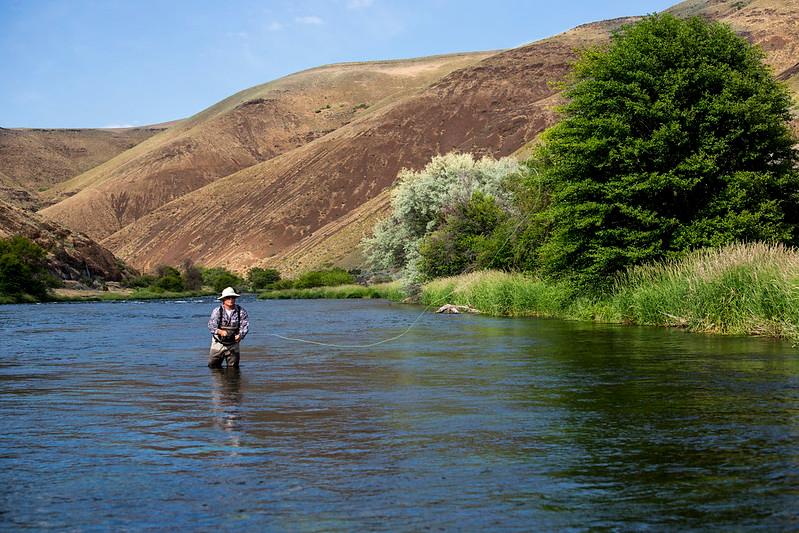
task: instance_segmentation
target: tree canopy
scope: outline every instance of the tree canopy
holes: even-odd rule
[[[670,15],[653,15],[615,32],[609,45],[581,50],[565,87],[566,103],[560,109],[564,118],[546,132],[536,158],[551,194],[551,207],[544,213],[553,233],[541,251],[542,263],[549,271],[584,284],[596,284],[629,265],[682,256],[692,249],[743,241],[763,240],[797,244],[799,207],[797,157],[788,123],[792,102],[787,87],[778,83],[762,60],[764,54],[723,25],[698,18],[682,20]]]

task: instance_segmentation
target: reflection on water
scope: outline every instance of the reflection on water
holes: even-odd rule
[[[608,326],[547,320],[511,320],[486,317],[426,314],[408,334],[394,342],[367,349],[329,347],[286,342],[268,333],[336,344],[367,344],[399,334],[418,318],[421,309],[379,301],[243,302],[251,317],[251,332],[243,346],[241,368],[207,369],[207,317],[216,302],[202,299],[173,302],[62,304],[0,308],[0,316],[17,331],[0,363],[0,411],[4,427],[0,451],[0,528],[5,529],[148,529],[312,531],[396,530],[760,530],[799,530],[799,359],[796,348],[776,340],[701,336],[670,330]],[[100,336],[90,324],[107,323]]]
[[[214,428],[228,432],[230,436],[230,447],[235,448],[241,447],[241,405],[243,396],[241,390],[241,372],[239,367],[209,368],[213,380],[212,399],[214,422]]]

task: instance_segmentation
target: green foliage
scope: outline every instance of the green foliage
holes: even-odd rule
[[[294,287],[295,280],[289,279],[282,279],[278,281],[271,284],[268,288],[270,290],[277,291],[282,290],[293,289]]]
[[[254,267],[249,270],[247,274],[247,279],[253,290],[262,290],[273,284],[278,282],[281,278],[280,272],[274,269],[266,269],[258,267]]]
[[[330,269],[320,270],[308,272],[299,277],[294,284],[294,288],[299,289],[303,289],[315,287],[330,286],[336,286],[354,283],[354,278],[345,270],[341,268],[332,268]]]
[[[422,301],[426,306],[437,307],[447,303],[472,306],[483,313],[499,316],[567,317],[573,293],[565,283],[552,283],[530,275],[521,273],[509,273],[487,270],[456,277],[439,278],[424,284],[422,292]]]
[[[224,273],[229,272],[223,267],[214,267],[210,268],[202,269],[202,273],[203,285],[215,287],[215,282],[218,277]]]
[[[131,279],[122,281],[122,285],[129,288],[143,289],[149,291],[160,294],[168,292],[180,293],[189,290],[200,290],[201,284],[197,285],[200,274],[198,268],[193,266],[192,261],[186,260],[183,266],[188,275],[192,276],[192,285],[190,286],[185,276],[176,268],[165,265],[161,265],[156,268],[156,276],[144,274]]]
[[[158,279],[152,288],[155,292],[181,292],[186,290],[184,277],[178,273],[177,275],[169,274]]]
[[[352,285],[348,284],[331,287],[316,287],[304,289],[297,289],[290,287],[285,287],[281,290],[272,290],[261,293],[258,299],[317,299],[321,298],[328,299],[373,298],[382,298],[397,301],[404,300],[408,296],[401,291],[397,282],[392,282],[370,286]]]
[[[161,278],[182,276],[178,269],[170,266],[164,265],[159,265],[156,269],[156,275],[159,279]]]
[[[502,252],[500,239],[508,232],[497,232],[498,228],[508,219],[508,214],[491,196],[487,196],[476,190],[468,202],[456,204],[450,211],[442,214],[444,220],[439,228],[424,238],[420,246],[420,272],[428,278],[457,275],[472,270],[489,268],[493,265],[507,263],[498,256]]]
[[[750,244],[735,244],[693,252],[685,258],[636,267],[618,277],[612,303],[622,321],[650,325],[667,325],[687,327],[693,330],[740,334],[763,334],[795,337],[799,326],[799,250],[781,245],[754,243]]]
[[[223,267],[215,267],[211,268],[205,269],[202,272],[203,285],[212,286],[215,292],[220,292],[229,286],[238,291],[244,284],[244,280],[241,276],[229,271]]]
[[[236,291],[244,282],[244,280],[236,274],[225,270],[214,279],[213,286],[215,292],[220,293],[227,287],[233,287]]]
[[[422,302],[433,308],[444,304],[469,305],[486,314],[502,316],[534,316],[618,323],[677,327],[696,332],[767,335],[799,341],[799,249],[779,244],[753,243],[735,244],[695,251],[678,260],[671,259],[634,267],[615,276],[612,290],[605,294],[576,293],[569,281],[543,278],[528,274],[482,271],[456,277],[441,278],[425,283],[422,288]]]
[[[8,239],[0,239],[0,296],[18,301],[24,299],[24,295],[28,295],[38,300],[44,299],[47,294],[47,275],[45,266],[46,250],[24,237],[15,236]]]
[[[503,185],[509,175],[519,172],[520,166],[516,161],[509,158],[498,160],[487,158],[475,161],[471,154],[453,154],[434,157],[422,171],[416,172],[404,169],[399,173],[396,187],[392,193],[392,215],[375,226],[372,236],[365,239],[362,244],[367,254],[371,267],[376,270],[400,273],[404,278],[412,280],[421,277],[417,269],[420,259],[420,247],[423,240],[443,223],[442,211],[460,203],[467,203],[475,190],[491,197],[500,205],[509,205],[511,201],[509,192]]]
[[[124,280],[121,283],[122,286],[130,288],[147,288],[153,285],[157,282],[157,278],[155,276],[146,274],[142,274],[133,278]]]
[[[762,240],[792,243],[799,241],[799,175],[794,167],[797,158],[788,124],[792,102],[786,87],[777,83],[761,60],[762,54],[725,26],[697,18],[682,21],[670,15],[652,15],[615,33],[610,46],[582,50],[565,93],[568,101],[561,109],[566,118],[547,131],[537,157],[552,195],[552,205],[546,214],[553,233],[542,249],[543,264],[550,273],[566,276],[584,287],[602,285],[609,275],[630,265],[683,256],[692,249],[735,242]]]

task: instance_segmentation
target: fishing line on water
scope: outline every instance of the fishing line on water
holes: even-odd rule
[[[266,335],[292,342],[296,342],[326,347],[343,348],[368,348],[388,343],[396,340],[404,336],[411,331],[431,307],[435,306],[444,301],[449,299],[458,289],[463,290],[478,278],[474,277],[459,287],[453,289],[442,297],[426,305],[412,323],[401,333],[395,336],[372,343],[362,344],[343,344],[329,343],[300,338],[289,337],[273,333],[267,333]],[[538,206],[538,201],[536,201],[497,250],[488,265],[492,264],[512,238],[529,218]],[[540,176],[536,168],[531,167],[535,173],[537,178],[538,194],[537,198],[541,198],[542,185]],[[460,274],[466,273],[465,271]]]

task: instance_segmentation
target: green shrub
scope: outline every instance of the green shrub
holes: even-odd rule
[[[224,271],[215,278],[213,282],[213,287],[215,292],[220,293],[227,287],[233,287],[235,291],[237,288],[243,284],[244,280],[239,276],[232,272]]]
[[[444,213],[444,221],[439,228],[422,239],[419,252],[420,258],[419,270],[425,276],[430,278],[455,275],[473,270],[489,268],[495,263],[508,263],[497,256],[502,252],[509,253],[509,248],[501,249],[495,232],[508,218],[508,213],[491,197],[476,190],[467,202],[456,204],[450,211]]]
[[[215,287],[215,282],[218,277],[224,273],[229,272],[223,267],[214,267],[210,268],[201,269],[201,272],[203,281],[203,285],[213,287]]]
[[[294,288],[301,289],[326,286],[336,286],[354,283],[354,278],[345,270],[341,268],[332,268],[330,269],[320,270],[308,272],[300,276],[294,284]]]
[[[247,279],[253,290],[262,290],[280,281],[281,277],[280,272],[274,269],[266,269],[258,267],[254,267],[249,270],[247,274]]]
[[[156,283],[157,279],[154,275],[143,274],[133,278],[127,279],[121,281],[121,285],[124,287],[133,288],[146,288],[150,287]]]
[[[156,292],[181,292],[186,290],[184,278],[179,274],[177,275],[171,274],[157,280],[157,282],[151,288]]]

